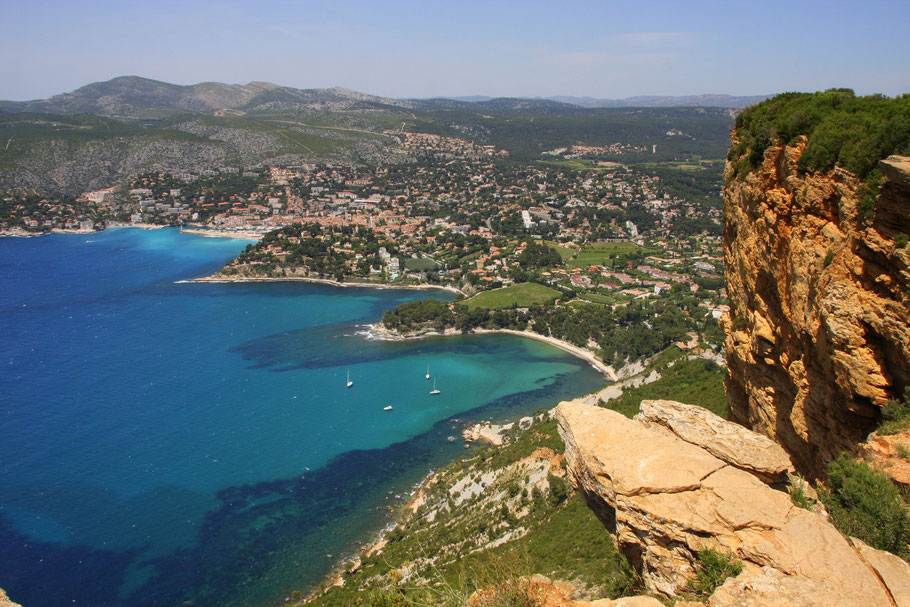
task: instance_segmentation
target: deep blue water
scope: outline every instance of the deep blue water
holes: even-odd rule
[[[177,283],[215,270],[245,247],[245,241],[197,237],[169,230],[118,229],[90,235],[55,235],[29,239],[0,238],[0,588],[26,607],[73,605],[249,605],[278,603],[294,588],[305,589],[360,539],[387,523],[388,508],[417,480],[464,449],[446,437],[461,434],[457,420],[512,417],[592,389],[603,381],[589,366],[546,344],[511,336],[474,336],[403,343],[366,340],[361,327],[401,302],[424,297],[449,297],[443,292],[346,289],[294,283],[247,284]],[[428,364],[443,394],[433,397],[424,375]],[[355,386],[344,388],[348,371]]]

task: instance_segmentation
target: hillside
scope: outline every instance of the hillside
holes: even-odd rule
[[[600,151],[597,158],[627,163],[693,160],[720,160],[726,151],[732,112],[715,108],[620,108],[590,109],[549,100],[493,99],[478,104],[448,100],[401,100],[379,97],[339,88],[302,90],[265,83],[234,85],[211,83],[182,86],[130,76],[93,84],[42,101],[0,102],[0,189],[32,188],[49,193],[75,195],[88,190],[113,185],[143,171],[196,172],[227,166],[243,169],[329,161],[348,165],[411,162],[423,159],[402,149],[403,132],[436,134],[507,150],[511,158],[522,161],[547,159],[543,152],[575,145],[626,147]]]

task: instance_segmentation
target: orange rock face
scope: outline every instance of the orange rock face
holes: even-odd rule
[[[789,452],[797,468],[809,476],[823,475],[826,463],[843,451],[854,452],[881,420],[881,407],[910,384],[910,247],[898,248],[894,238],[900,233],[910,233],[910,172],[906,158],[892,157],[881,163],[887,179],[877,200],[873,220],[861,222],[857,212],[857,191],[861,183],[848,172],[837,169],[821,174],[799,174],[796,164],[805,146],[805,139],[793,146],[768,148],[761,167],[742,178],[734,177],[733,160],[728,162],[725,191],[725,264],[731,312],[722,321],[729,374],[725,385],[732,419],[776,440]]]

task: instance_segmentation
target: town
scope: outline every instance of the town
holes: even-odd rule
[[[171,226],[206,234],[246,236],[257,240],[214,278],[322,279],[348,283],[447,287],[489,309],[572,301],[570,308],[588,304],[613,311],[642,300],[674,300],[688,316],[716,321],[726,309],[721,251],[721,199],[710,192],[701,197],[682,195],[658,176],[614,162],[596,162],[583,169],[560,161],[516,162],[503,151],[453,138],[415,133],[398,134],[403,148],[413,155],[412,162],[373,166],[319,164],[258,168],[223,167],[196,173],[143,173],[115,187],[85,193],[73,199],[53,199],[9,192],[0,199],[3,231],[93,230],[116,225]],[[703,323],[682,323],[687,331],[664,331],[666,337],[693,348],[707,331]],[[596,155],[598,150],[576,145],[572,150]],[[574,340],[585,346],[595,337],[578,335]]]

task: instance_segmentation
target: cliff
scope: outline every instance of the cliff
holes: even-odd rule
[[[900,246],[901,234],[910,232],[910,161],[894,155],[879,164],[887,179],[877,197],[871,221],[858,211],[863,183],[843,168],[803,172],[799,161],[809,142],[805,136],[796,137],[790,145],[769,145],[756,168],[741,176],[742,157],[734,151],[751,152],[740,144],[744,133],[735,132],[726,171],[725,202],[725,257],[730,314],[722,322],[726,335],[724,347],[730,372],[726,384],[731,419],[775,439],[790,453],[797,468],[811,476],[823,476],[825,465],[843,451],[853,452],[881,422],[881,410],[888,399],[901,395],[910,382],[910,248]]]
[[[856,607],[910,605],[910,565],[894,555],[872,548],[837,531],[823,513],[797,507],[777,481],[789,473],[790,463],[784,451],[767,438],[697,407],[666,401],[643,401],[640,414],[633,420],[609,410],[575,402],[562,402],[556,409],[559,431],[566,445],[566,467],[574,485],[581,491],[587,503],[615,538],[618,549],[627,557],[649,593],[671,599],[691,596],[697,571],[704,568],[701,551],[714,550],[739,562],[742,568],[705,598],[711,607],[799,605]]]

